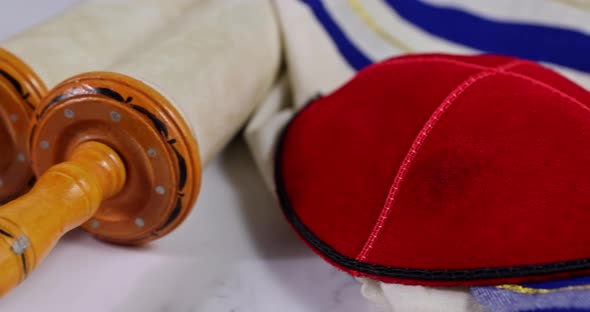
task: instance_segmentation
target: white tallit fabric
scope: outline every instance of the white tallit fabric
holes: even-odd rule
[[[199,0],[89,0],[68,10],[61,14],[14,36],[1,43],[0,47],[4,48],[16,55],[32,68],[49,88],[72,76],[83,72],[103,70],[126,53],[147,42],[153,32],[179,17],[190,7],[198,4]]]
[[[439,312],[484,312],[482,307],[471,294],[468,288],[438,288],[418,286],[410,286],[395,284],[388,284],[365,278],[358,279],[362,283],[361,290],[362,295],[369,300],[391,311],[398,312],[430,312],[434,311]]]
[[[245,131],[245,136],[258,167],[270,189],[274,191],[273,170],[273,159],[278,136],[290,119],[309,101],[319,94],[327,95],[353,77],[359,64],[368,60],[372,62],[407,53],[428,52],[467,53],[471,54],[481,52],[478,48],[466,45],[429,33],[400,16],[386,4],[388,0],[346,0],[290,1],[274,0],[275,7],[282,29],[286,68],[283,77],[275,85],[250,122]],[[457,8],[477,16],[499,22],[510,21],[534,24],[543,24],[567,28],[577,32],[590,33],[590,8],[582,1],[558,0],[553,1],[525,0],[518,1],[504,0],[495,1],[475,0],[425,0],[420,2],[434,8],[443,7]],[[450,289],[388,284],[361,278],[363,295],[368,299],[386,306],[389,311],[439,311],[481,311],[480,307],[466,288]],[[578,69],[549,62],[544,64],[551,67],[590,90],[590,75]],[[334,25],[339,28],[340,34],[334,32]]]

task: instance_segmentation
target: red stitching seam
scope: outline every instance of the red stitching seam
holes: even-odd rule
[[[383,208],[375,225],[362,250],[356,258],[359,261],[364,261],[367,257],[381,233],[385,223],[388,218],[402,183],[418,151],[434,126],[440,118],[453,103],[461,93],[480,79],[496,74],[501,73],[525,80],[529,82],[542,87],[575,104],[584,110],[590,112],[590,108],[586,106],[578,100],[560,90],[526,75],[507,71],[521,65],[534,63],[524,60],[517,60],[495,67],[489,67],[452,60],[435,58],[439,61],[467,67],[478,68],[485,70],[470,77],[449,94],[429,119],[419,134],[415,139],[410,150],[407,154],[402,163],[393,183]],[[433,61],[433,59],[421,58],[414,58],[410,59],[402,59],[396,62],[390,62],[385,65],[398,65],[401,63],[410,63],[428,61]]]
[[[522,60],[515,60],[494,68],[489,68],[477,74],[472,75],[455,88],[443,101],[431,116],[418,135],[414,140],[410,149],[406,155],[397,173],[382,210],[373,229],[361,251],[356,258],[357,261],[365,261],[373,247],[375,242],[382,232],[385,223],[389,216],[398,194],[402,183],[417,153],[435,125],[446,111],[465,90],[481,79],[494,75],[510,68],[513,68],[527,62]]]
[[[561,97],[562,98],[567,100],[577,105],[587,112],[590,112],[590,108],[584,104],[576,98],[556,88],[543,82],[526,75],[518,73],[512,72],[502,72],[502,74],[508,75],[514,77],[519,78],[541,87]]]
[[[487,70],[471,76],[460,85],[450,94],[445,99],[430,118],[414,141],[410,150],[406,155],[391,187],[384,206],[374,227],[362,250],[356,258],[359,261],[365,261],[375,242],[381,233],[384,225],[390,213],[404,178],[416,155],[428,135],[440,118],[453,103],[461,93],[478,81],[489,76],[500,73],[519,78],[534,84],[540,86],[577,105],[584,110],[590,112],[590,108],[585,105],[575,98],[554,87],[523,74],[505,71],[511,69],[523,64],[532,64],[524,60],[515,60],[494,68],[487,68]],[[469,65],[468,64],[456,64],[459,65]]]
[[[373,73],[374,71],[379,70],[385,69],[389,67],[400,65],[418,63],[428,63],[437,62],[456,65],[466,67],[464,68],[469,68],[485,70],[494,69],[494,67],[489,67],[477,64],[468,63],[464,61],[448,59],[440,57],[413,57],[409,58],[396,58],[386,61],[382,64],[376,66],[371,69],[361,70],[355,79],[356,80],[365,76],[369,73]]]

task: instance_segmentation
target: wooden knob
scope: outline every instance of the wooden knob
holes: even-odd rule
[[[123,162],[114,150],[101,143],[90,141],[78,145],[65,162],[53,166],[42,175],[29,193],[3,206],[0,210],[0,295],[5,293],[20,283],[42,260],[63,234],[87,221],[98,209],[102,201],[115,195],[123,188],[126,180],[126,172]]]
[[[42,80],[33,72],[31,68],[14,55],[5,50],[0,48],[0,168],[0,203],[5,202],[17,196],[27,190],[34,178],[27,157],[28,128],[31,117],[35,108],[47,92]]]
[[[182,223],[192,209],[200,188],[201,165],[196,141],[185,119],[166,98],[149,86],[130,77],[114,73],[99,72],[79,75],[67,80],[50,91],[45,99],[38,106],[31,124],[30,137],[30,154],[33,170],[38,177],[55,164],[65,161],[75,148],[85,141],[102,142],[117,152],[125,164],[128,181],[118,194],[104,201],[91,219],[81,227],[103,240],[121,244],[141,244],[164,236]]]
[[[191,211],[199,191],[201,169],[196,141],[183,117],[162,95],[143,83],[123,75],[112,73],[91,73],[77,76],[55,87],[36,108],[31,124],[29,146],[33,170],[39,179],[29,193],[6,204],[0,210],[0,295],[18,285],[43,259],[64,233],[81,225],[100,239],[123,244],[140,244],[162,237],[178,226]]]

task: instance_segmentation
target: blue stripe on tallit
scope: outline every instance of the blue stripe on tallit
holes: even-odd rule
[[[540,309],[528,310],[523,310],[518,312],[590,312],[590,309],[570,308],[550,308],[546,309],[538,308]]]
[[[567,287],[586,286],[590,286],[590,276],[583,276],[585,277],[580,277],[562,280],[546,282],[539,283],[523,284],[521,285],[523,286],[536,289],[557,289]]]
[[[502,289],[495,287],[472,287],[471,291],[479,303],[484,306],[486,311],[493,312],[564,312],[568,311],[575,312],[590,312],[590,288],[583,282],[588,280],[587,277],[563,280],[558,282],[552,282],[534,283],[521,285],[529,289],[518,290],[520,289]],[[539,293],[528,292],[535,289],[544,291]]]
[[[360,49],[356,47],[354,43],[348,38],[331,16],[321,0],[302,0],[313,12],[316,18],[329,35],[340,53],[349,65],[357,71],[373,63]]]
[[[383,0],[404,19],[425,31],[447,40],[480,50],[492,53],[508,55],[544,62],[548,62],[584,71],[590,73],[590,36],[578,31],[564,28],[515,22],[502,22],[484,18],[458,9],[434,6],[417,0]]]

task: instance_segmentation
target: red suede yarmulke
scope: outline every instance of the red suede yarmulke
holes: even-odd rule
[[[286,216],[302,238],[327,261],[350,273],[389,282],[430,285],[474,285],[534,281],[590,273],[590,93],[556,73],[529,61],[494,55],[468,56],[434,55],[430,54],[394,58],[367,68],[339,90],[313,102],[294,118],[283,134],[277,153],[276,179],[278,192]]]

